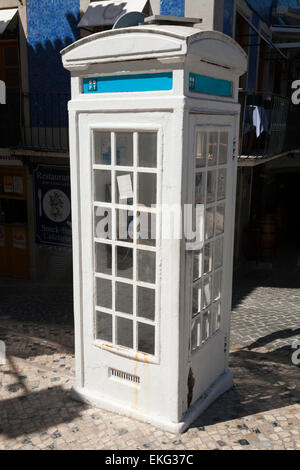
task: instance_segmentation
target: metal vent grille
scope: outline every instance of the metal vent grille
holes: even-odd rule
[[[109,370],[109,374],[112,378],[113,377],[129,382],[134,383],[140,383],[140,377],[115,369],[110,368]]]

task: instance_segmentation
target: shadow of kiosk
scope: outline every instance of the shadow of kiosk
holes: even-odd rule
[[[247,66],[246,55],[234,41],[221,33],[180,26],[153,24],[98,33],[78,41],[62,51],[63,65],[71,71],[72,99],[69,104],[72,195],[76,359],[76,381],[73,391],[74,397],[106,409],[148,422],[172,432],[182,432],[213,401],[232,386],[233,380],[228,364],[236,175],[236,159],[239,125],[238,83]],[[194,238],[185,227],[190,221],[195,233]],[[146,230],[141,218],[150,220]]]

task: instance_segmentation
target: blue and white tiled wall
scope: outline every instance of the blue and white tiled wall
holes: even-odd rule
[[[184,17],[185,15],[185,6],[186,0],[161,0],[160,5],[160,11],[161,15],[177,16]],[[234,0],[224,0],[224,32],[232,37],[233,24]]]
[[[28,49],[29,81],[29,88],[31,92],[62,92],[69,91],[69,73],[65,71],[62,66],[60,52],[65,46],[73,42],[79,38],[79,29],[76,27],[79,21],[80,5],[80,0],[30,0],[27,4]]]
[[[81,35],[77,26],[79,21],[80,7],[80,0],[31,0],[27,3],[28,53],[28,68],[29,90],[32,94],[30,98],[30,106],[31,122],[33,126],[44,127],[66,126],[68,121],[66,104],[70,90],[70,73],[63,68],[60,52],[64,47],[78,39]]]
[[[160,7],[160,11],[161,15],[175,16],[184,17],[185,15],[185,0],[161,0]]]
[[[27,5],[28,47],[29,81],[29,88],[31,92],[69,92],[69,73],[63,69],[61,62],[60,50],[80,37],[80,33],[77,25],[79,21],[80,9],[80,0],[30,0]],[[161,15],[181,16],[185,16],[185,6],[186,0],[161,0]],[[228,34],[232,34],[232,16],[233,0],[224,0],[226,13],[224,16],[224,31]]]
[[[80,13],[80,0],[30,0],[27,4],[28,48],[29,78],[29,87],[31,92],[69,92],[69,73],[62,68],[60,50],[80,37],[80,33],[77,27]],[[160,11],[161,15],[185,16],[186,0],[160,0]],[[274,0],[247,0],[248,5],[255,11],[253,19],[256,23],[260,19],[268,20]],[[224,0],[224,32],[232,37],[233,26],[234,0]],[[287,4],[292,7],[299,0],[278,0],[279,4]],[[252,59],[253,68],[255,69],[255,46]]]

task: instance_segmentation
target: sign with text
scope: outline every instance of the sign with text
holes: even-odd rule
[[[36,242],[43,244],[65,246],[71,246],[72,242],[71,219],[70,184],[70,174],[69,167],[64,166],[42,165],[38,165],[34,171],[35,199]]]

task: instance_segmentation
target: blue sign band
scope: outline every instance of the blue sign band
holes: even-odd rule
[[[161,91],[165,91],[172,90],[173,86],[173,75],[171,71],[166,73],[155,73],[145,74],[129,75],[109,76],[103,77],[83,78],[83,93],[111,93],[134,92]]]
[[[190,73],[189,78],[189,90],[193,92],[206,94],[225,97],[232,97],[233,87],[233,82],[225,80],[197,74]]]

